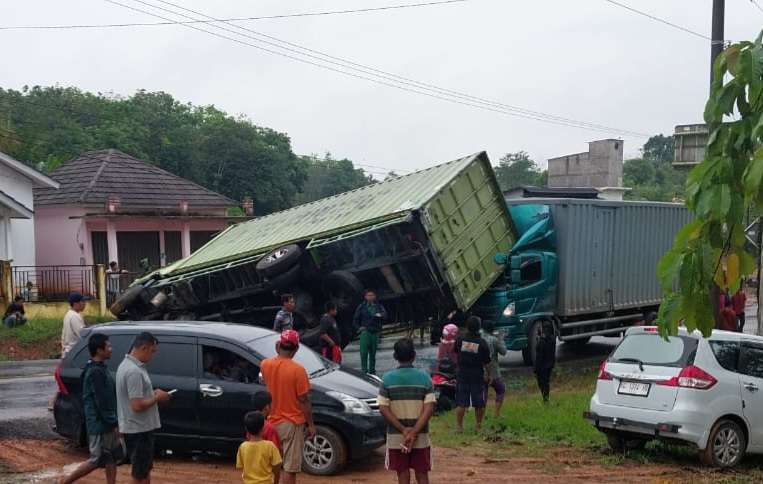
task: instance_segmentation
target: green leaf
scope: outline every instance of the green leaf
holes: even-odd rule
[[[660,335],[664,338],[672,334],[676,334],[680,315],[679,311],[680,299],[677,295],[669,295],[663,299],[663,300],[658,311],[658,319],[657,319]]]
[[[672,250],[664,255],[659,261],[657,267],[657,274],[663,291],[668,293],[672,292],[684,258],[683,252]]]
[[[760,149],[756,152],[755,156],[749,164],[743,176],[743,183],[745,191],[752,193],[756,193],[763,184],[763,149]]]
[[[730,186],[724,184],[722,185],[716,186],[713,194],[711,208],[714,218],[721,220],[729,211],[731,200]]]

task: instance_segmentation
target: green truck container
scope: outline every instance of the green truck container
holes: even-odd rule
[[[280,294],[295,294],[298,308],[295,312],[298,327],[314,327],[326,301],[335,301],[340,311],[338,318],[344,345],[352,338],[351,314],[361,300],[363,288],[374,288],[394,322],[438,321],[455,308],[466,312],[493,284],[505,270],[494,261],[497,253],[508,253],[517,237],[487,154],[482,152],[405,176],[378,183],[232,226],[190,256],[140,281],[116,301],[111,311],[125,319],[184,319],[234,321],[270,326],[280,305]]]

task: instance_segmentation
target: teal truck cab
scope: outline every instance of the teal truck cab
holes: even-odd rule
[[[690,218],[684,206],[678,204],[580,199],[517,199],[506,201],[518,238],[508,252],[496,254],[496,263],[505,266],[502,276],[485,292],[471,310],[475,314],[494,321],[497,329],[502,332],[508,349],[522,351],[525,364],[533,364],[536,336],[543,320],[552,321],[561,341],[582,345],[595,335],[614,336],[621,334],[629,326],[654,319],[661,300],[661,292],[656,275],[656,266],[659,259],[670,247],[676,233]]]

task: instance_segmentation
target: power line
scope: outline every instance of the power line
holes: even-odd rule
[[[619,2],[615,0],[603,0],[606,2],[625,9],[637,14],[679,30],[692,35],[712,42],[712,38],[706,35],[687,28],[664,19],[640,10],[634,8],[628,5]]]
[[[183,26],[276,55],[348,76],[453,103],[513,116],[582,129],[648,138],[648,134],[614,128],[529,110],[479,98],[412,80],[374,68],[336,57],[295,44],[234,24],[223,22],[238,29],[247,31],[274,41],[264,40],[217,25],[210,25],[215,28],[296,54],[297,56],[257,45],[213,31],[207,30],[194,25],[182,24]],[[110,3],[168,21],[176,21],[147,10],[113,0],[104,0]],[[140,0],[133,0],[144,5],[192,20],[199,20],[194,17]],[[158,0],[162,3],[214,20],[219,20],[199,12],[167,2]],[[302,57],[307,57],[319,61],[315,62]],[[298,50],[283,45],[295,46]],[[332,64],[341,68],[334,67],[325,64]],[[349,72],[343,69],[348,69],[356,72]]]
[[[218,22],[245,21],[321,16],[376,12],[412,8],[435,6],[467,2],[472,0],[441,0],[435,1],[364,8],[328,11],[322,11],[251,17],[239,17],[211,20],[197,20],[178,22],[171,21],[143,23],[139,22],[131,23],[89,24],[59,25],[6,26],[0,26],[0,30],[59,30],[82,29],[117,28],[132,27],[145,27],[194,24],[206,24]]]
[[[759,11],[763,12],[763,7],[759,4],[757,0],[750,0],[750,1]]]

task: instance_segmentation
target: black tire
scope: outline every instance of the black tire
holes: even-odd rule
[[[144,290],[144,287],[140,285],[136,285],[127,289],[125,292],[118,296],[112,304],[110,310],[114,316],[118,317],[124,313],[126,309],[127,309],[140,299],[141,295]]]
[[[355,338],[356,336],[356,331],[352,324],[352,316],[347,313],[339,314],[336,319],[341,338],[341,344],[340,346],[343,351]]]
[[[359,279],[352,273],[348,271],[334,271],[327,275],[323,281],[323,288],[327,299],[333,302],[337,305],[337,309],[341,312],[354,310],[355,306],[361,302],[364,288]]]
[[[302,465],[302,469],[309,474],[326,476],[335,474],[342,470],[346,464],[348,456],[347,447],[342,437],[331,428],[321,425],[316,425],[316,438],[311,441],[306,440],[303,453]]]
[[[736,466],[743,459],[747,445],[747,440],[744,431],[735,421],[727,419],[721,419],[712,427],[705,449],[699,452],[699,456],[702,463],[708,466],[727,468]]]
[[[542,323],[542,320],[535,320],[530,325],[528,332],[528,343],[527,347],[522,349],[523,363],[528,366],[534,366],[536,358],[536,346]]]
[[[286,290],[283,292],[290,292],[289,288],[293,287],[299,280],[302,273],[300,264],[295,266],[283,273],[275,276],[267,280],[271,290],[277,291]]]
[[[256,265],[256,269],[263,277],[273,277],[286,272],[293,267],[298,264],[300,258],[302,253],[301,249],[295,244],[291,244],[280,248],[268,254],[258,261]]]
[[[436,408],[437,413],[448,412],[455,408],[455,403],[452,399],[445,395],[440,395],[437,399]]]
[[[318,351],[320,346],[320,327],[316,327],[300,331],[300,343],[311,348],[316,351]]]
[[[609,446],[613,451],[622,452],[633,450],[640,450],[644,448],[649,439],[635,437],[617,432],[607,432],[606,436]]]

